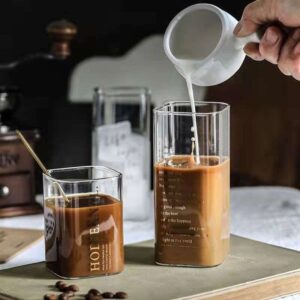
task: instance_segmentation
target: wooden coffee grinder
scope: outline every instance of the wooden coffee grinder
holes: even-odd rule
[[[32,158],[15,132],[13,124],[4,124],[7,116],[11,114],[18,99],[19,95],[18,89],[13,87],[0,87],[0,218],[40,213],[42,212],[42,207],[35,202],[34,173],[35,164]],[[39,138],[39,133],[35,130],[27,130],[22,132],[33,147]]]

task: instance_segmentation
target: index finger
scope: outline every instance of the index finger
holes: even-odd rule
[[[257,31],[259,27],[263,24],[271,22],[277,20],[277,15],[278,7],[281,1],[275,0],[258,0],[251,3],[246,6],[243,13],[242,17],[235,29],[234,32],[237,36],[242,37],[247,36]]]
[[[241,20],[237,26],[234,32],[239,37],[246,36],[256,31],[263,24],[272,22],[277,21],[283,25],[283,26],[295,28],[300,26],[300,0],[257,0],[249,4],[248,4],[244,10]]]

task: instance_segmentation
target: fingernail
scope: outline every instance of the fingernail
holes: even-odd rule
[[[271,30],[270,30],[268,31],[267,31],[265,39],[268,44],[272,45],[276,43],[279,39],[278,35]]]
[[[294,49],[294,51],[293,51],[295,55],[296,55],[300,54],[300,42],[298,42]]]
[[[286,76],[291,76],[292,75],[290,71],[286,70],[281,70],[282,73]]]
[[[242,26],[242,22],[241,21],[239,22],[238,23],[235,28],[233,32],[235,34],[233,35],[238,35],[238,34],[241,30]]]
[[[259,56],[255,56],[257,55],[253,56],[250,56],[253,60],[258,61],[262,61],[265,59],[263,57]]]
[[[247,56],[256,61],[261,61],[265,59],[261,56],[256,54],[252,54],[254,53],[250,51],[249,52],[247,48],[244,48],[244,51]]]
[[[245,47],[244,49],[243,49],[246,55],[251,56],[252,53]]]

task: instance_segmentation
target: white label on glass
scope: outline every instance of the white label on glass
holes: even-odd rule
[[[125,121],[110,125],[105,125],[95,128],[94,135],[94,144],[95,150],[94,158],[97,160],[92,163],[108,166],[117,170],[123,174],[123,183],[124,215],[125,218],[133,219],[138,218],[145,218],[149,212],[148,202],[149,200],[149,174],[145,171],[149,169],[149,142],[147,138],[141,135],[132,132],[130,122]]]

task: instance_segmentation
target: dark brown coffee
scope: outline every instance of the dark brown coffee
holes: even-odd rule
[[[187,156],[174,156],[165,161],[155,164],[155,192],[156,226],[155,261],[160,264],[202,266],[212,266],[217,265],[223,262],[229,250],[229,160],[216,157],[200,157],[200,165],[195,164],[194,156],[185,155]]]
[[[108,195],[88,194],[72,195],[68,195],[69,203],[66,203],[63,198],[51,198],[45,199],[46,263],[47,267],[56,274],[62,277],[72,278],[101,275],[106,275],[118,273],[122,271],[124,267],[123,232],[122,219],[122,203],[116,199]]]

